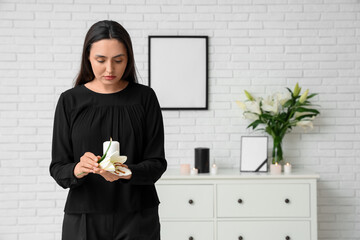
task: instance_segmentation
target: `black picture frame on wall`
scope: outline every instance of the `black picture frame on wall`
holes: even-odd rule
[[[268,172],[268,136],[241,136],[241,147],[240,170],[242,172]]]
[[[162,110],[208,110],[208,36],[155,36],[153,35],[148,37],[149,52],[148,57],[149,85],[155,92],[158,98]]]

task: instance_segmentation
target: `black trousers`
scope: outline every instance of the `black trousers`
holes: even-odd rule
[[[62,234],[62,240],[160,240],[160,226],[158,212],[158,207],[154,208],[145,209],[135,212],[114,213],[106,214],[65,214],[64,216]]]

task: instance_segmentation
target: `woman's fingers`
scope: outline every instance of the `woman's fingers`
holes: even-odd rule
[[[81,178],[87,175],[90,171],[90,170],[82,165],[84,164],[80,162],[75,166],[74,170],[74,174],[77,178]]]
[[[98,162],[99,159],[101,159],[101,156],[96,156],[92,153],[91,152],[87,152],[80,158],[80,162],[75,166],[74,173],[78,178],[82,178],[90,173],[94,173],[99,174],[105,178],[106,180],[111,182],[115,181],[119,179],[130,179],[132,175],[128,176],[119,176],[111,173],[101,168]],[[113,165],[128,168],[128,166],[124,164],[118,163],[116,163]],[[119,170],[121,169],[117,169],[118,173],[124,173],[126,172]]]
[[[90,152],[86,152],[86,154],[85,152],[83,156],[86,156],[93,159],[94,161],[98,159],[97,158],[94,154]]]
[[[93,172],[97,170],[98,169],[97,166],[92,163],[86,162],[82,162],[81,164],[83,169],[87,170],[89,172]]]
[[[84,156],[84,159],[89,159],[93,161],[91,162],[97,163],[97,161],[101,158],[97,158],[100,156],[95,156],[94,154],[90,152],[86,152],[82,157],[83,158]]]
[[[100,165],[96,162],[98,161],[98,156],[97,158],[94,154],[90,153],[86,152],[88,153],[86,153],[81,157],[80,162],[87,163],[92,165],[92,167],[96,168]]]
[[[99,164],[96,162],[100,159],[99,156],[95,156],[94,154],[90,152],[86,152],[80,159],[80,161],[76,166],[74,170],[74,174],[79,178],[81,178],[85,176],[89,173],[93,173],[98,172],[102,169],[99,168]]]
[[[108,181],[112,182],[117,180],[121,178],[120,177],[111,173],[110,173],[106,171],[105,170],[102,174],[101,172],[101,176],[102,176]]]

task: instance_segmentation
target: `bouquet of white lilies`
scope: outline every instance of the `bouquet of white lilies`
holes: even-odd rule
[[[277,93],[265,98],[254,98],[250,93],[245,90],[245,94],[247,99],[245,102],[237,101],[237,103],[244,112],[243,114],[245,118],[254,121],[247,127],[250,128],[255,129],[259,126],[264,125],[264,128],[260,128],[257,130],[263,130],[273,137],[274,142],[273,153],[273,163],[279,162],[283,160],[282,147],[281,149],[282,140],[286,133],[291,131],[293,127],[298,126],[305,128],[313,128],[313,119],[319,114],[318,110],[312,108],[309,99],[317,95],[317,94],[308,95],[310,91],[307,89],[304,93],[300,95],[301,89],[297,83],[293,91],[287,88],[288,92],[284,93]]]

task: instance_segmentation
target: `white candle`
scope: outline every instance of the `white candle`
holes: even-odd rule
[[[286,165],[284,165],[284,173],[286,174],[290,174],[292,170],[292,165],[290,163],[286,163]]]
[[[189,175],[190,173],[190,164],[181,164],[180,167],[180,174],[183,175]]]
[[[118,151],[120,156],[120,143],[117,141],[112,141],[111,145],[108,151],[107,156],[109,156],[113,154],[114,152]],[[110,141],[105,141],[103,144],[103,153],[104,155],[110,143]]]
[[[270,167],[270,173],[273,174],[281,174],[281,172],[282,168],[280,164],[276,163],[275,164],[271,164]]]
[[[214,163],[211,168],[211,170],[210,170],[212,175],[216,175],[218,171],[218,168],[216,164]]]
[[[196,168],[192,168],[191,171],[191,175],[197,175],[198,173],[198,169]]]

